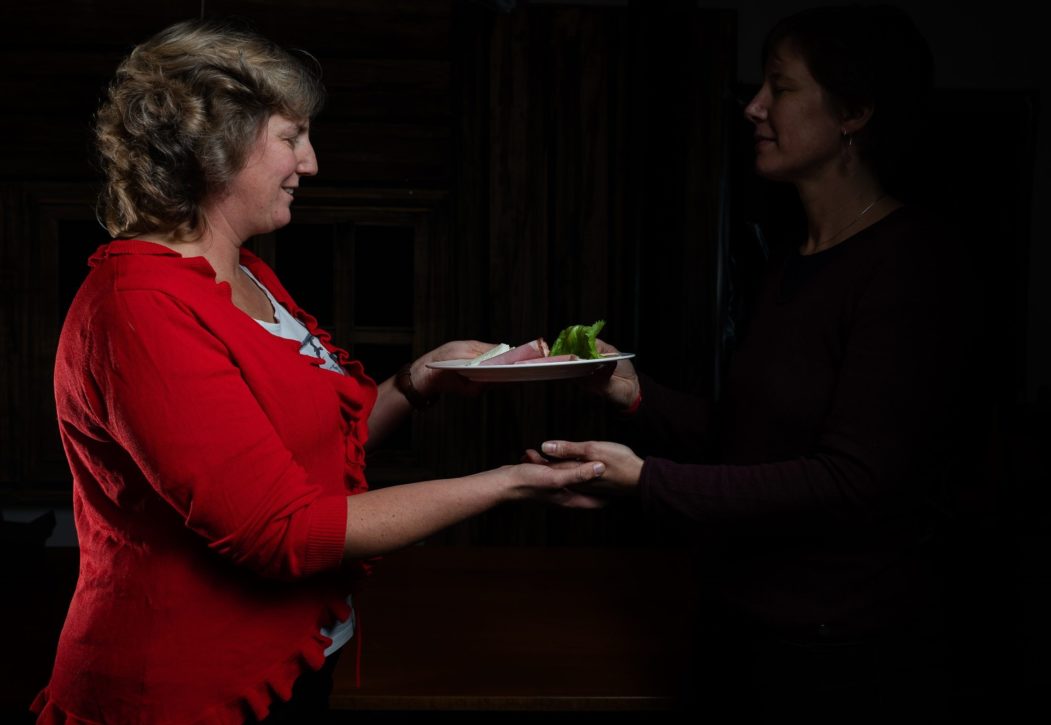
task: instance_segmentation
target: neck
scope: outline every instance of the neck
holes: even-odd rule
[[[801,249],[802,254],[812,254],[834,246],[883,217],[899,204],[889,199],[883,187],[872,174],[866,173],[832,179],[825,183],[799,184],[797,188],[807,218],[808,236]]]
[[[204,257],[216,272],[216,282],[231,282],[237,277],[240,261],[240,248],[243,241],[233,235],[220,217],[218,224],[209,223],[207,214],[205,215],[200,236],[191,240],[183,240],[172,234],[164,234],[142,235],[142,239],[163,245],[177,252],[184,257]]]

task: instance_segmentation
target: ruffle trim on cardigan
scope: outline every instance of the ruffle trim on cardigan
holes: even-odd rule
[[[367,418],[376,400],[377,390],[374,382],[364,374],[359,362],[355,361],[343,362],[347,354],[338,348],[331,348],[335,353],[339,353],[340,363],[347,371],[347,375],[329,374],[328,379],[333,386],[338,397],[340,409],[340,422],[346,447],[346,470],[345,483],[350,494],[366,492],[367,486],[364,471],[366,464],[365,444],[368,438]],[[311,363],[320,366],[323,362],[319,359],[311,359]]]
[[[316,319],[292,304],[290,311],[322,342],[348,374],[344,375],[329,374],[326,378],[334,388],[340,405],[340,422],[345,444],[344,482],[349,495],[355,495],[367,492],[368,486],[365,474],[366,462],[365,444],[368,438],[367,419],[376,401],[378,389],[376,384],[365,372],[360,362],[351,358],[346,351],[332,344],[330,335],[318,327]],[[374,566],[382,557],[374,556],[367,559],[356,559],[345,567],[354,575],[370,576]],[[320,367],[324,362],[319,358],[307,358],[311,364]]]
[[[320,327],[316,318],[297,305],[272,270],[256,256],[247,250],[241,249],[241,260],[280,303],[314,335],[336,359],[347,375],[332,375],[329,379],[339,398],[341,427],[347,444],[348,475],[348,491],[352,494],[364,492],[367,488],[363,472],[365,467],[365,444],[368,438],[368,418],[376,401],[378,390],[375,381],[366,374],[360,362],[351,358],[347,351],[335,345],[329,332]],[[325,362],[320,358],[307,358],[311,364],[319,368]]]
[[[332,642],[320,632],[321,626],[330,626],[338,620],[346,620],[352,611],[344,599],[334,596],[319,618],[313,632],[304,639],[293,654],[264,672],[259,682],[246,688],[244,692],[225,703],[212,706],[195,718],[184,720],[160,720],[153,714],[143,713],[144,719],[133,721],[161,725],[166,723],[186,725],[208,724],[213,725],[239,725],[252,715],[259,720],[266,718],[273,702],[290,700],[295,681],[307,670],[319,671],[325,662],[324,651]],[[101,725],[98,721],[85,718],[68,711],[50,697],[49,688],[45,687],[35,698],[29,709],[38,715],[37,725]]]

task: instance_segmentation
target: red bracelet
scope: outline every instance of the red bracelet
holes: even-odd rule
[[[635,399],[628,408],[624,410],[624,415],[634,415],[640,407],[642,400],[641,388],[639,392]]]

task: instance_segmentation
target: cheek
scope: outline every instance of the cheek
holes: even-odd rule
[[[805,149],[825,148],[838,142],[839,133],[838,128],[832,121],[821,114],[817,114],[802,109],[792,114],[787,113],[777,120],[775,127],[779,141],[782,145]]]
[[[811,136],[822,140],[836,139],[840,134],[840,121],[829,109],[825,103],[815,100],[806,110],[804,119]]]

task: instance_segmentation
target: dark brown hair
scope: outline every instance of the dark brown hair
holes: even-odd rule
[[[899,159],[925,125],[934,72],[933,58],[927,42],[913,22],[901,9],[888,5],[860,6],[861,5],[812,8],[782,19],[768,34],[763,47],[763,64],[785,46],[800,54],[814,78],[825,90],[834,105],[841,111],[852,111],[871,105],[873,112],[867,124],[852,140],[862,155],[885,181],[894,173]]]

